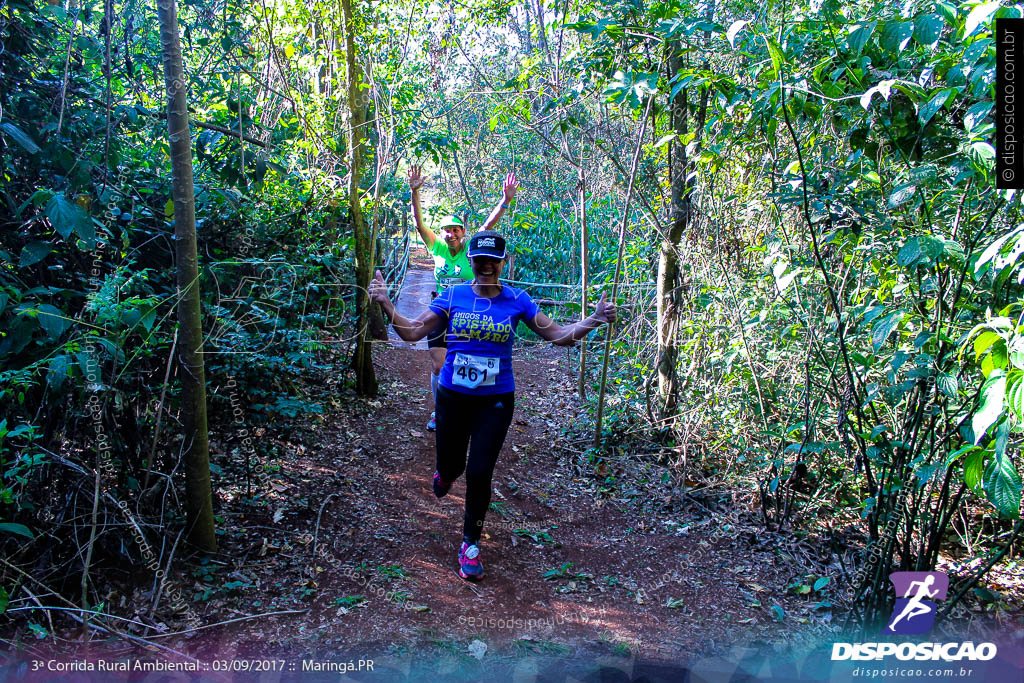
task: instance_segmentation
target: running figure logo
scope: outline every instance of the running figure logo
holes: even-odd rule
[[[882,633],[912,635],[925,633],[933,627],[937,604],[932,600],[942,600],[946,598],[949,580],[947,574],[940,572],[895,572],[890,574],[890,580],[895,587],[897,599],[893,611],[892,618]]]

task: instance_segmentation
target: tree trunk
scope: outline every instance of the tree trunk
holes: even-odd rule
[[[526,29],[525,30],[526,45],[525,46],[527,54],[531,54],[534,49],[532,41],[532,27],[531,16],[532,12],[531,5],[531,0],[527,0],[525,4],[525,9],[524,13]]]
[[[689,227],[695,178],[687,179],[690,171],[686,147],[682,142],[688,131],[688,88],[682,88],[670,102],[670,126],[677,136],[669,145],[669,177],[671,190],[670,223],[667,236],[661,240],[657,281],[658,381],[661,417],[668,417],[675,412],[678,400],[678,330],[681,313],[679,242]],[[681,44],[673,42],[668,62],[670,77],[681,72],[684,67]],[[707,91],[703,90],[695,123],[695,143],[700,144],[707,106]],[[716,5],[713,1],[708,4],[705,20],[709,22],[713,20]],[[710,32],[704,32],[705,44],[710,40]]]
[[[177,270],[180,365],[182,371],[181,414],[185,443],[186,505],[188,539],[203,550],[214,551],[217,547],[212,508],[200,300],[199,291],[191,140],[188,117],[186,84],[183,69],[176,5],[175,0],[158,0],[157,5],[167,96],[168,128],[171,159]]]
[[[349,113],[348,128],[348,149],[349,173],[348,186],[350,223],[354,233],[355,245],[356,285],[357,339],[353,362],[356,378],[356,392],[364,396],[375,396],[377,392],[377,382],[372,360],[372,348],[368,333],[371,329],[370,302],[368,296],[368,288],[373,275],[374,246],[372,236],[361,209],[359,189],[363,149],[365,142],[365,108],[360,88],[362,73],[355,54],[355,28],[351,0],[341,0],[344,26],[346,69],[346,83]]]
[[[657,363],[659,398],[659,410],[662,418],[675,412],[678,397],[676,368],[678,355],[676,333],[678,317],[677,292],[680,271],[677,246],[686,229],[689,217],[689,195],[686,184],[687,157],[685,147],[681,142],[687,132],[688,88],[682,88],[670,102],[670,125],[677,138],[670,143],[669,156],[669,179],[671,191],[670,222],[668,233],[660,243],[659,263],[657,281],[657,316],[658,350]],[[673,75],[682,71],[683,67],[680,44],[671,44],[669,62],[669,72]]]
[[[544,13],[543,0],[536,0],[536,5],[538,32],[538,43],[540,48],[543,52],[546,60],[550,63],[550,56],[546,34],[546,26],[544,18]]]

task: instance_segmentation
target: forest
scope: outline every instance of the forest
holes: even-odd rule
[[[788,680],[824,680],[859,663],[828,661],[834,643],[891,640],[879,634],[911,597],[900,571],[949,582],[929,604],[930,640],[997,643],[999,670],[1019,679],[1024,658],[1024,554],[1020,444],[1024,422],[1024,228],[1019,192],[997,181],[997,21],[1024,18],[1024,6],[1001,1],[749,0],[256,0],[8,0],[0,6],[0,635],[10,671],[63,658],[149,656],[171,662],[340,660],[377,657],[376,675],[348,668],[357,681],[422,667],[475,681],[484,670],[520,671],[524,661],[636,668],[643,660],[713,670],[709,657],[766,681],[769,657],[736,654],[752,642],[787,663]],[[521,323],[515,340],[516,412],[494,473],[481,547],[488,574],[474,585],[455,574],[462,482],[446,500],[430,494],[435,452],[427,352],[394,336],[391,313],[369,293],[377,272],[401,311],[425,310],[416,282],[433,283],[431,255],[411,207],[418,191],[428,231],[455,217],[469,237],[494,216],[513,258],[504,276],[563,326],[615,305],[617,318],[563,351]],[[502,181],[512,172],[520,184],[510,199]],[[423,168],[423,189],[411,188],[412,168]]]

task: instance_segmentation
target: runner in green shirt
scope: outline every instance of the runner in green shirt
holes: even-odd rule
[[[435,284],[434,296],[439,295],[450,285],[465,281],[472,280],[473,276],[465,247],[465,231],[462,222],[454,216],[447,216],[441,220],[440,229],[446,235],[445,239],[435,239],[433,245],[427,249],[433,256]],[[449,246],[447,235],[459,231],[463,236],[460,244],[457,240],[453,246]]]
[[[444,217],[439,227],[441,239],[432,231],[425,227],[422,217],[420,190],[425,180],[422,174],[422,167],[413,165],[409,170],[408,179],[412,200],[412,207],[415,226],[434,262],[435,288],[433,295],[438,295],[449,285],[463,281],[472,281],[473,275],[466,253],[467,237],[463,222],[453,216]],[[435,400],[438,375],[443,367],[447,345],[445,325],[440,325],[426,336],[431,360],[430,377],[431,390]],[[482,226],[482,230],[493,230],[514,198],[519,184],[515,173],[509,172],[504,179],[502,201],[496,205]],[[431,432],[436,428],[435,417],[433,411],[426,428]]]

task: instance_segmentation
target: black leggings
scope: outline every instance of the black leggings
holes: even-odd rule
[[[438,385],[436,406],[436,468],[444,482],[451,483],[466,471],[466,504],[464,522],[464,536],[467,543],[478,543],[491,497],[491,484],[493,471],[513,416],[514,406],[514,392],[484,396],[465,394]]]

